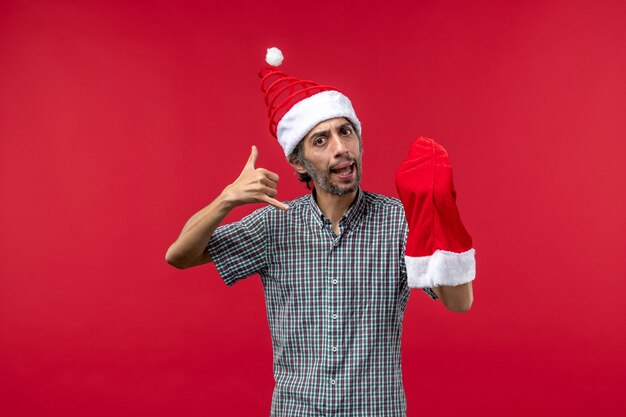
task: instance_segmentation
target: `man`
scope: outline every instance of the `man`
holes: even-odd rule
[[[263,283],[274,354],[275,386],[271,416],[406,416],[406,404],[402,383],[400,352],[402,321],[409,294],[404,250],[407,237],[407,224],[403,207],[398,200],[362,191],[359,187],[362,169],[360,124],[349,100],[334,88],[298,80],[272,68],[265,68],[261,75],[270,115],[270,129],[278,138],[290,163],[303,181],[313,183],[313,193],[286,203],[276,200],[278,177],[275,173],[255,166],[258,152],[254,146],[241,174],[209,205],[191,217],[166,254],[167,262],[181,269],[213,261],[227,285],[258,273]],[[471,281],[461,284],[423,289],[434,299],[439,298],[449,310],[467,312],[473,302]],[[238,222],[217,227],[234,207],[251,203],[268,204]]]

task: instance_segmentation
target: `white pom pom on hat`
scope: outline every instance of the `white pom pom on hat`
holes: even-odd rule
[[[272,47],[267,49],[266,57],[266,61],[268,65],[276,67],[281,65],[284,59],[284,57],[281,50],[275,47]]]
[[[303,80],[290,76],[276,68],[283,63],[284,57],[280,49],[273,47],[267,49],[266,61],[269,66],[263,67],[259,73],[261,80],[260,87],[265,96],[265,103],[268,108],[268,112],[270,133],[277,138],[287,158],[308,132],[320,122],[337,117],[345,117],[354,125],[357,132],[361,136],[361,125],[349,99],[335,87],[327,85],[322,85],[309,80]]]

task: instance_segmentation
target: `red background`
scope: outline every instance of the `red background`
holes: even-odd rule
[[[394,195],[393,174],[415,136],[432,136],[450,151],[463,221],[475,240],[478,262],[474,307],[468,315],[453,314],[420,293],[413,294],[406,315],[403,344],[404,377],[410,416],[622,416],[626,409],[625,243],[626,33],[626,7],[622,1],[500,1],[310,2],[102,2],[3,0],[0,9],[0,409],[2,416],[268,416],[273,385],[270,341],[260,281],[255,277],[227,289],[211,265],[181,272],[164,263],[164,253],[190,215],[205,205],[239,174],[253,143],[260,148],[259,164],[280,174],[279,195],[285,200],[304,193],[269,132],[257,75],[267,46],[280,46],[287,57],[283,69],[295,75],[338,86],[352,98],[364,127],[364,189]],[[249,207],[234,212],[231,221],[254,208]]]

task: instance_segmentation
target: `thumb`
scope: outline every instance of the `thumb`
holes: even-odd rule
[[[255,166],[258,155],[258,151],[256,147],[257,146],[252,145],[251,152],[249,157],[244,168],[247,169],[255,169]]]

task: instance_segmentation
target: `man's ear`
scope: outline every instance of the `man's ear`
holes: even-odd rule
[[[303,174],[307,172],[305,168],[295,159],[297,158],[290,158],[288,162],[297,172]]]

